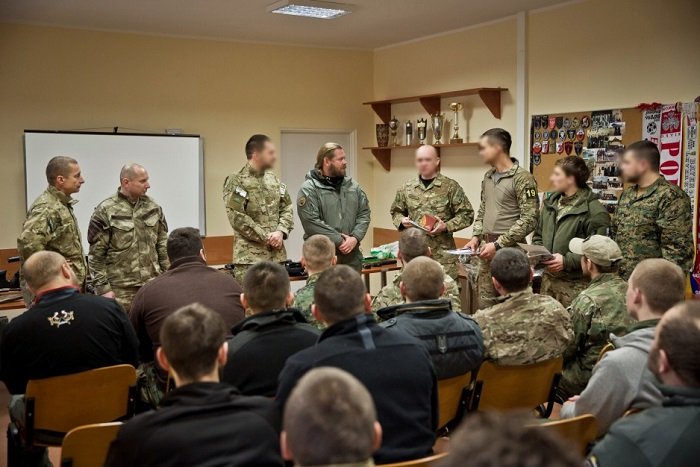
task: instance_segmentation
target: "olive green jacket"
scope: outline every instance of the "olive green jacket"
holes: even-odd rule
[[[560,253],[564,258],[564,271],[556,276],[570,279],[577,279],[582,277],[580,261],[580,256],[569,251],[569,243],[572,238],[586,238],[593,234],[606,235],[610,222],[610,217],[606,209],[595,197],[594,193],[588,188],[583,188],[577,194],[577,198],[569,209],[558,219],[558,203],[563,194],[557,192],[551,193],[545,198],[533,239],[533,244],[545,246],[552,253]]]

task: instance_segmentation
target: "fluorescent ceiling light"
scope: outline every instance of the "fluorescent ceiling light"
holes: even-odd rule
[[[349,5],[331,2],[310,0],[284,0],[275,3],[267,7],[267,11],[273,13],[307,17],[321,19],[333,19],[353,12]]]

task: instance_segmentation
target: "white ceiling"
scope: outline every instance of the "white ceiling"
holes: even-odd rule
[[[512,15],[520,11],[540,8],[566,2],[564,0],[342,0],[355,6],[353,13],[333,20],[308,19],[268,13],[265,8],[276,0],[0,0],[0,21],[92,29],[244,41],[296,44],[301,45],[372,49],[502,18]]]

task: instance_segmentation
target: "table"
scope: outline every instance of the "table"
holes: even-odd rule
[[[387,277],[387,273],[391,271],[398,271],[403,268],[399,260],[397,263],[363,269],[362,274],[364,278],[366,288],[368,293],[370,293],[370,278],[371,274],[380,274],[381,288],[385,287],[388,282]],[[290,277],[290,281],[294,282],[299,281],[305,281],[309,276],[297,276],[295,277]]]
[[[8,292],[0,292],[0,300],[9,298],[14,296],[18,296],[18,298],[14,300],[7,301],[0,304],[0,310],[5,310],[24,309],[25,305],[20,291],[10,291]]]

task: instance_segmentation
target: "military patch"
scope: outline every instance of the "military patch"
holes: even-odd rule
[[[548,120],[548,129],[552,130],[553,129],[556,127],[556,117],[552,116],[550,116]]]
[[[548,116],[546,115],[544,115],[540,117],[541,119],[541,128],[545,129],[548,125]]]
[[[559,140],[563,141],[566,137],[566,130],[562,129],[560,130],[559,131],[558,136]]]
[[[583,141],[584,137],[585,137],[585,133],[583,129],[579,128],[576,133],[576,139],[579,141]]]
[[[567,132],[567,138],[572,140],[575,138],[576,134],[576,130],[572,129],[568,129]]]
[[[545,154],[549,153],[549,150],[550,144],[549,140],[544,140],[542,143],[542,153]]]
[[[575,129],[579,128],[580,124],[579,120],[576,116],[572,121],[572,125]]]
[[[538,154],[541,153],[542,149],[542,146],[540,142],[535,142],[533,145],[533,152],[534,154]]]
[[[582,154],[583,144],[581,141],[575,141],[574,144],[574,148],[575,154],[579,156]]]
[[[566,116],[563,120],[563,124],[564,128],[570,128],[571,124],[571,120],[567,117]]]
[[[559,141],[557,141],[556,144],[556,152],[559,154],[563,153],[564,148],[563,146],[563,142]]]
[[[530,187],[525,189],[525,195],[527,199],[533,199],[537,198],[537,191],[534,187]]]
[[[558,133],[556,129],[552,129],[550,132],[549,137],[552,139],[556,139]]]
[[[534,154],[532,157],[532,163],[535,165],[540,165],[541,161],[541,155],[539,154]]]
[[[585,129],[585,128],[589,128],[591,124],[591,121],[589,116],[583,116],[581,119],[581,127]]]
[[[562,128],[563,126],[563,117],[556,117],[556,127],[558,128]]]
[[[306,202],[306,197],[302,197],[298,199],[298,206],[301,207],[305,206]]]
[[[564,149],[567,155],[570,155],[572,151],[573,147],[573,142],[571,141],[565,141],[564,144]]]
[[[286,185],[282,183],[280,183],[280,196],[284,197],[286,193],[287,189]]]
[[[236,187],[234,190],[235,193],[244,198],[247,198],[248,194],[246,190],[240,187]]]

